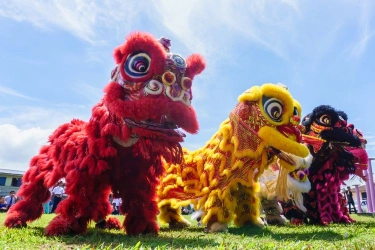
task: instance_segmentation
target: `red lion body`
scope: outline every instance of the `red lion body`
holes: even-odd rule
[[[39,153],[30,162],[30,167],[23,177],[23,183],[18,194],[24,199],[11,207],[5,221],[7,227],[25,226],[26,222],[35,220],[42,215],[42,204],[50,198],[49,188],[56,184],[61,178],[65,178],[67,186],[65,192],[69,197],[62,201],[56,210],[57,215],[46,228],[46,235],[54,235],[86,232],[89,220],[96,221],[98,227],[116,227],[116,221],[111,220],[105,221],[106,216],[112,212],[108,199],[111,190],[115,197],[121,197],[123,201],[120,210],[126,217],[123,225],[127,234],[132,235],[143,233],[157,233],[159,229],[156,219],[158,208],[156,202],[156,188],[159,183],[158,177],[164,172],[161,162],[162,157],[173,164],[182,160],[182,150],[180,144],[183,140],[183,133],[176,131],[179,127],[190,133],[197,133],[198,125],[194,109],[190,105],[192,97],[191,86],[193,78],[204,70],[205,64],[202,57],[196,54],[190,56],[185,60],[177,54],[169,53],[169,40],[165,39],[158,40],[145,33],[137,32],[128,36],[124,44],[115,49],[114,56],[117,66],[112,72],[111,81],[105,88],[105,96],[92,110],[92,115],[88,123],[75,119],[69,123],[61,125],[49,138],[50,144],[42,147]]]

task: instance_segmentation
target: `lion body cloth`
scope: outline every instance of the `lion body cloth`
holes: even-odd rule
[[[300,144],[301,134],[298,128],[299,120],[300,106],[284,87],[272,84],[265,84],[261,86],[254,86],[239,96],[239,102],[230,114],[228,119],[223,122],[214,136],[208,141],[204,147],[192,152],[184,150],[184,161],[180,164],[167,164],[166,173],[161,180],[160,186],[158,190],[160,214],[159,219],[171,227],[183,227],[189,224],[180,214],[179,206],[191,203],[195,204],[195,208],[203,210],[202,221],[206,226],[206,231],[211,232],[225,230],[228,223],[232,221],[238,226],[249,224],[263,225],[263,221],[259,217],[259,199],[257,195],[259,188],[258,179],[268,165],[274,161],[277,155],[281,155],[285,152],[305,158],[310,153],[304,145]],[[288,161],[281,160],[283,166],[290,171],[295,169]]]
[[[42,216],[42,204],[50,198],[49,189],[64,177],[67,185],[65,192],[69,196],[59,204],[56,210],[57,215],[46,228],[46,235],[77,234],[86,232],[89,221],[94,220],[98,228],[121,227],[120,222],[105,218],[112,210],[108,200],[110,192],[123,200],[120,210],[126,216],[123,226],[127,234],[134,235],[145,233],[158,233],[159,227],[156,218],[158,212],[156,190],[163,171],[162,161],[177,163],[182,161],[182,149],[180,144],[183,140],[184,134],[176,129],[181,128],[190,133],[197,133],[198,124],[194,110],[190,104],[192,99],[191,87],[194,76],[202,72],[205,67],[204,59],[198,54],[191,55],[185,60],[180,56],[169,52],[170,41],[166,38],[156,39],[147,33],[135,32],[128,36],[125,43],[114,50],[114,58],[117,65],[111,75],[111,81],[105,88],[104,98],[93,107],[91,119],[87,122],[76,119],[59,127],[49,138],[49,145],[43,146],[38,154],[31,159],[29,168],[23,178],[23,182],[18,195],[24,198],[10,209],[5,220],[6,227],[21,227]]]

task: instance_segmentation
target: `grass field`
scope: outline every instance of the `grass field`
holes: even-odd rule
[[[85,235],[76,235],[53,237],[43,236],[44,228],[55,215],[44,215],[38,220],[29,224],[27,228],[13,229],[4,228],[3,223],[6,214],[0,213],[0,249],[124,249],[258,249],[351,249],[362,249],[366,250],[375,249],[375,215],[352,215],[357,222],[349,225],[341,224],[333,224],[327,227],[319,226],[295,226],[291,225],[281,226],[268,226],[263,228],[249,227],[241,228],[229,227],[228,233],[212,234],[205,234],[202,227],[198,227],[194,221],[192,227],[179,231],[172,231],[163,226],[158,236],[144,235],[129,237],[123,231],[115,230],[110,231],[104,230],[95,230],[93,223]]]

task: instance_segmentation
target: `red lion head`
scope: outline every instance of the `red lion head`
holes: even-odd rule
[[[191,55],[185,59],[179,55],[169,52],[170,40],[163,38],[158,40],[145,32],[137,32],[129,35],[125,43],[115,49],[114,58],[117,65],[111,75],[111,81],[105,88],[105,96],[101,102],[93,108],[93,116],[90,122],[89,127],[94,137],[109,137],[115,142],[123,147],[137,146],[141,153],[147,158],[151,150],[158,153],[162,153],[167,160],[180,161],[182,152],[180,144],[183,140],[184,134],[177,129],[181,128],[190,133],[196,133],[198,129],[198,124],[195,112],[191,104],[193,96],[191,88],[194,77],[205,69],[204,59],[198,54]]]

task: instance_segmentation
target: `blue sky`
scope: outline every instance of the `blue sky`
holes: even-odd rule
[[[375,50],[375,1],[299,1],[295,0],[245,1],[192,0],[188,1],[159,0],[151,1],[125,1],[121,0],[101,1],[46,1],[2,0],[0,4],[0,168],[26,170],[31,157],[37,153],[41,145],[46,143],[48,135],[60,124],[75,118],[87,120],[90,116],[91,108],[103,95],[103,88],[109,81],[110,72],[115,66],[111,51],[122,42],[129,32],[137,30],[147,31],[157,37],[165,36],[172,40],[172,51],[186,57],[193,53],[201,53],[207,60],[207,69],[194,80],[193,88],[194,94],[193,104],[197,112],[201,131],[196,135],[188,135],[183,145],[192,150],[204,145],[237,102],[237,96],[252,86],[269,82],[286,84],[292,94],[302,105],[304,115],[320,104],[327,104],[347,112],[350,122],[363,131],[368,141],[368,154],[375,157],[375,118],[373,108],[375,104],[374,66]]]

